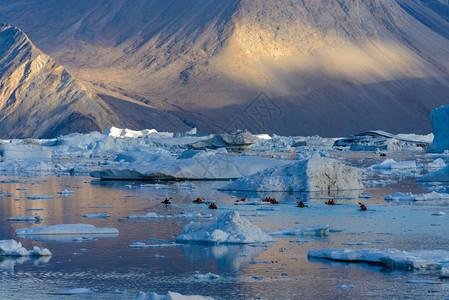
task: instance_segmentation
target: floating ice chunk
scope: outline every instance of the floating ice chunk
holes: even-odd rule
[[[50,195],[29,195],[28,197],[27,195],[27,199],[33,200],[44,199],[51,199],[54,197]]]
[[[441,169],[446,167],[447,166],[445,162],[440,158],[437,159],[427,165],[427,168],[432,169]]]
[[[50,295],[78,295],[87,294],[91,294],[95,293],[90,289],[86,288],[73,288],[75,289],[71,289],[61,292],[50,293]]]
[[[161,149],[161,150],[154,151],[156,150],[148,151],[130,151],[118,154],[114,160],[114,161],[119,162],[153,162],[157,161],[161,159],[173,159],[169,151]]]
[[[83,216],[83,217],[91,219],[96,218],[106,218],[110,217],[110,214],[106,213],[101,213],[97,214],[87,214]]]
[[[193,212],[183,213],[176,215],[167,215],[163,216],[153,212],[150,212],[144,215],[130,215],[126,217],[129,219],[194,219],[207,218],[211,218],[212,216],[211,214],[207,214],[203,215],[201,213],[197,212]]]
[[[43,220],[45,219],[41,216],[39,215],[31,215],[27,216],[20,216],[8,218],[7,221],[16,222],[38,222]]]
[[[216,223],[202,223],[192,222],[184,227],[183,231],[176,239],[177,242],[215,243],[241,244],[252,243],[262,243],[274,241],[272,237],[263,232],[260,228],[254,225],[249,220],[240,217],[239,213],[235,211],[231,211],[222,214],[218,216]]]
[[[434,192],[423,194],[414,195],[411,193],[402,193],[398,192],[393,194],[389,195],[384,198],[387,201],[446,201],[444,200],[449,201],[449,194],[440,193]]]
[[[182,244],[171,243],[165,244],[146,244],[142,242],[136,242],[128,246],[128,248],[135,249],[145,249],[162,248],[171,248],[181,246]]]
[[[268,230],[264,231],[266,234],[271,235],[294,235],[315,236],[324,236],[329,234],[329,230],[330,226],[328,225],[318,225],[320,226],[315,226],[299,227],[283,229],[273,230]]]
[[[449,268],[448,266],[444,266],[441,268],[440,277],[446,278],[449,278]]]
[[[343,289],[353,289],[353,285],[346,285],[344,284],[339,286],[336,288]]]
[[[199,271],[196,271],[194,275],[194,279],[201,280],[214,280],[220,278],[220,276],[212,273],[210,272],[203,274],[199,273]]]
[[[367,242],[344,242],[340,244],[343,244],[341,245],[353,246],[357,245],[358,246],[365,246],[370,244]]]
[[[115,228],[110,228],[102,227],[98,228],[92,225],[88,224],[59,224],[57,225],[28,228],[16,229],[16,235],[20,236],[27,235],[57,235],[86,234],[117,234],[120,232]]]
[[[160,295],[153,292],[148,294],[143,292],[138,292],[140,293],[136,296],[136,300],[213,300],[213,298],[211,297],[200,296],[198,295],[188,296],[182,295],[178,293],[172,292],[169,291],[166,295]]]
[[[379,164],[378,164],[371,166],[371,168],[376,169],[380,169],[380,170],[384,169],[388,170],[395,169],[413,169],[417,168],[416,162],[414,161],[407,161],[397,162],[393,159],[386,159],[386,160]]]
[[[407,280],[406,283],[411,284],[439,284],[442,282],[438,282],[430,280]]]
[[[0,240],[0,256],[50,256],[53,254],[46,248],[40,248],[35,246],[32,250],[27,250],[23,247],[21,243],[14,240]]]
[[[434,213],[431,215],[438,216],[442,216],[446,215],[446,213],[441,211],[440,211],[436,213]]]
[[[312,250],[308,252],[308,257],[334,260],[338,261],[361,262],[366,262],[370,263],[381,264],[388,268],[407,269],[438,268],[446,264],[449,259],[449,251],[439,250],[417,250],[403,251],[392,248],[390,249],[361,249],[338,248],[334,249]]]
[[[335,159],[322,157],[315,155],[311,158],[261,171],[255,174],[241,178],[223,188],[223,190],[265,191],[280,191],[285,192],[308,191],[352,190],[364,189],[360,177],[363,172],[359,169],[346,166],[341,162]]]
[[[62,191],[58,192],[58,194],[63,195],[70,195],[75,194],[75,192],[70,190],[65,189]]]

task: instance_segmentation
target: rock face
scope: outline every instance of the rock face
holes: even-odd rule
[[[100,98],[78,81],[60,65],[35,47],[24,33],[18,29],[7,25],[0,25],[0,137],[43,137],[66,133],[70,130],[84,132],[92,130],[100,130],[104,129],[117,119],[113,112],[109,110]]]
[[[343,136],[372,129],[379,129],[395,133],[400,132],[429,133],[428,115],[432,109],[445,103],[449,88],[449,22],[447,1],[431,0],[373,0],[361,1],[345,0],[305,1],[269,0],[191,1],[183,0],[172,2],[156,0],[136,2],[132,0],[90,1],[69,0],[46,4],[39,0],[22,1],[4,0],[0,5],[0,20],[20,27],[28,33],[38,46],[62,63],[79,78],[96,86],[128,96],[139,101],[175,105],[182,107],[172,113],[192,127],[196,125],[200,131],[224,132],[231,128],[246,128],[254,133],[263,132],[293,135]],[[63,11],[71,11],[70,15],[61,16]],[[138,115],[139,108],[132,111]]]

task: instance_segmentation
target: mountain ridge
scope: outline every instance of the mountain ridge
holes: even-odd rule
[[[252,126],[271,133],[333,136],[346,135],[374,128],[392,132],[407,131],[426,133],[430,131],[429,113],[431,109],[447,103],[446,95],[449,91],[449,62],[446,58],[449,54],[449,19],[441,8],[449,8],[447,1],[431,0],[422,1],[418,0],[352,1],[347,0],[303,1],[256,1],[240,0],[226,1],[210,0],[205,6],[203,1],[135,1],[125,0],[103,1],[83,1],[75,8],[75,1],[69,0],[52,7],[33,0],[25,4],[9,0],[0,5],[0,21],[7,21],[30,30],[30,34],[43,49],[60,61],[79,79],[135,99],[150,99],[162,107],[167,106],[171,114],[202,131],[223,132],[239,116],[245,117],[246,108],[262,92],[284,112],[280,117],[266,121],[267,126]],[[71,8],[75,10],[64,19],[57,13]],[[34,26],[41,19],[43,26]]]

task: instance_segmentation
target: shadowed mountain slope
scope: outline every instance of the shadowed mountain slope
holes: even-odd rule
[[[407,132],[426,133],[430,131],[429,115],[432,108],[448,103],[449,85],[449,7],[446,0],[373,0],[361,1],[347,0],[301,1],[273,0],[145,1],[120,0],[64,1],[20,1],[4,0],[0,5],[0,20],[18,26],[30,35],[37,45],[64,65],[78,78],[102,89],[141,101],[152,101],[170,112],[175,127],[179,119],[204,131],[222,131],[232,128],[246,127],[255,132],[333,136],[350,134],[370,129],[381,129],[392,132]],[[268,111],[261,103],[272,105]],[[142,119],[134,108],[136,119]]]

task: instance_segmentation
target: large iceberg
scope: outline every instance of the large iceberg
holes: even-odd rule
[[[444,168],[427,174],[417,180],[419,182],[449,182],[449,166],[448,166]]]
[[[430,117],[432,130],[434,135],[434,139],[431,145],[428,147],[427,152],[437,153],[441,153],[445,151],[445,150],[449,150],[449,106],[443,106],[432,110]]]
[[[53,254],[46,248],[40,248],[35,246],[32,250],[27,250],[23,247],[21,243],[14,240],[0,240],[0,256],[50,256]]]
[[[333,249],[312,250],[308,252],[308,258],[321,258],[339,261],[360,262],[365,262],[383,265],[388,268],[405,269],[438,268],[438,269],[447,264],[449,260],[449,251],[441,250],[415,250],[403,251],[392,248],[390,249],[361,249],[339,248]]]
[[[192,222],[186,225],[183,231],[176,239],[177,242],[185,242],[223,244],[238,244],[261,243],[271,242],[275,240],[265,233],[258,227],[254,225],[246,218],[241,218],[237,211],[229,211],[218,216],[216,223],[204,223]]]
[[[206,140],[198,141],[187,146],[193,149],[200,150],[208,148],[210,149],[225,148],[229,150],[240,150],[245,149],[249,147],[255,143],[259,139],[247,131],[241,131],[234,134],[230,134],[226,133],[218,135],[216,135],[211,138]]]
[[[214,156],[210,157],[202,157],[186,159],[168,160],[164,160],[160,162],[148,163],[144,163],[140,162],[123,166],[119,169],[108,169],[92,172],[90,176],[104,179],[141,180],[221,180],[234,179],[253,174],[261,170],[288,163],[290,161],[259,157],[233,156]]]
[[[346,166],[341,162],[332,158],[320,157],[319,155],[315,155],[311,158],[261,171],[251,176],[241,178],[223,188],[223,190],[263,191],[298,192],[350,190],[356,190],[363,189],[363,185],[361,181],[362,170],[355,168]]]

